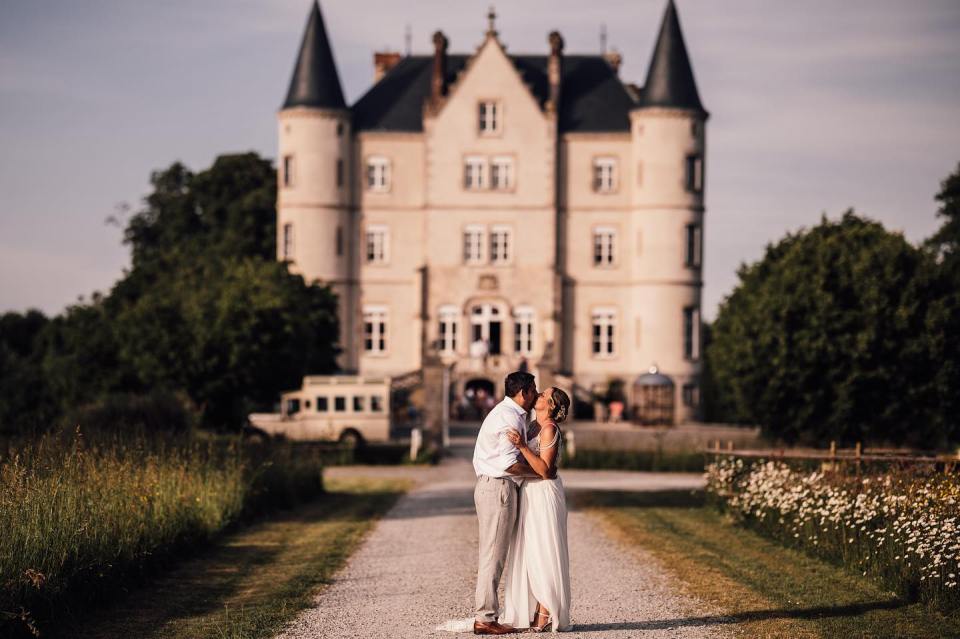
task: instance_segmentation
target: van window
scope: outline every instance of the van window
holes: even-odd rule
[[[342,396],[338,396],[334,398],[334,408],[335,412],[346,412],[346,398]]]
[[[328,403],[328,398],[324,396],[325,397],[318,396],[316,399],[317,412],[326,412],[329,410]]]
[[[300,399],[288,399],[286,407],[286,415],[294,415],[300,411]]]
[[[383,408],[382,403],[382,397],[375,395],[370,397],[370,408],[372,412],[382,412]]]
[[[364,412],[364,396],[353,396],[353,412]]]

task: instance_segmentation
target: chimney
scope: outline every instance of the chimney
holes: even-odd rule
[[[617,75],[623,59],[621,53],[615,50],[603,53],[603,56],[614,71]]]
[[[374,53],[374,83],[378,82],[401,60],[401,55],[399,52],[387,51]]]
[[[549,93],[548,110],[555,112],[559,109],[561,88],[562,68],[562,55],[564,44],[562,36],[557,31],[553,31],[547,36],[551,51],[548,61],[548,67],[547,71],[549,86]]]
[[[434,52],[434,59],[431,84],[431,101],[434,107],[438,107],[442,99],[446,92],[446,86],[445,82],[447,65],[447,53],[448,40],[441,31],[436,31],[433,36]]]

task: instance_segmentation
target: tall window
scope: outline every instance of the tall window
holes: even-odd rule
[[[684,351],[684,357],[689,360],[695,361],[699,359],[700,353],[700,310],[696,307],[686,307],[683,311],[684,324],[683,327]]]
[[[491,169],[491,188],[495,190],[508,190],[512,188],[513,184],[513,158],[509,157],[498,156],[492,158],[490,167]]]
[[[514,326],[514,351],[519,354],[530,355],[533,350],[533,338],[534,312],[532,308],[528,307],[519,307],[515,310],[514,317],[515,321]]]
[[[389,257],[388,253],[389,249],[389,230],[387,226],[381,225],[369,225],[366,231],[366,261],[371,264],[384,264],[388,262]]]
[[[289,187],[293,186],[294,180],[294,159],[293,155],[285,155],[283,158],[282,178],[284,187]]]
[[[498,133],[500,129],[500,122],[499,103],[492,101],[483,101],[479,103],[479,133],[488,135]]]
[[[368,191],[377,192],[386,192],[390,190],[391,170],[391,165],[388,158],[380,156],[373,156],[367,159],[366,176],[366,186]]]
[[[593,167],[593,185],[594,191],[601,193],[606,193],[615,191],[616,187],[617,174],[617,158],[609,157],[594,158]]]
[[[336,183],[338,187],[343,186],[344,182],[344,164],[342,159],[337,159],[336,168]]]
[[[699,389],[698,383],[688,383],[683,385],[682,390],[682,399],[685,406],[696,408],[700,404]]]
[[[486,180],[486,161],[483,157],[473,156],[465,158],[464,173],[464,185],[467,190],[477,190],[485,188]]]
[[[614,264],[614,258],[616,230],[612,227],[595,227],[593,235],[593,240],[594,254],[593,261],[595,266],[610,266]]]
[[[285,223],[283,226],[282,249],[282,260],[292,260],[294,256],[294,248],[293,223]]]
[[[612,309],[595,309],[592,314],[592,350],[593,356],[598,358],[611,357],[615,354],[615,344],[614,340],[615,330],[615,311]]]
[[[685,265],[689,267],[699,267],[701,264],[702,238],[701,226],[697,224],[691,224],[686,226],[685,259]]]
[[[364,341],[364,349],[366,353],[375,354],[382,354],[386,352],[387,344],[387,310],[385,307],[373,306],[366,306],[363,311]]]
[[[470,353],[496,355],[501,355],[501,336],[502,322],[500,308],[491,304],[473,305],[470,313],[471,335]]]
[[[344,240],[342,227],[338,226],[336,229],[335,242],[336,256],[342,256],[344,252]]]
[[[490,236],[491,240],[491,251],[490,258],[492,264],[505,264],[510,261],[511,241],[511,231],[510,226],[496,225],[491,228]]]
[[[686,157],[685,184],[687,192],[700,193],[703,188],[703,176],[702,157],[698,155],[691,155]]]
[[[457,347],[457,330],[459,315],[458,309],[453,306],[444,306],[439,309],[439,330],[438,334],[439,338],[439,350],[448,353],[452,353],[456,351]]]
[[[467,264],[481,264],[483,260],[484,232],[484,227],[480,225],[468,225],[464,231],[464,243],[463,248],[464,262]]]

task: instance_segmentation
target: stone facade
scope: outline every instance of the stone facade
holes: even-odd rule
[[[678,54],[679,23],[670,2],[645,88],[616,82],[626,104],[616,123],[582,127],[572,123],[564,108],[591,108],[583,79],[575,90],[584,95],[564,96],[566,58],[561,37],[552,33],[547,54],[530,62],[507,54],[492,25],[474,54],[447,59],[445,37],[436,33],[434,59],[422,58],[423,78],[429,73],[429,91],[419,103],[419,126],[390,125],[390,92],[418,62],[396,56],[378,56],[378,83],[350,109],[321,85],[308,87],[302,74],[337,74],[321,57],[328,45],[318,7],[314,7],[286,105],[279,113],[278,257],[307,279],[329,283],[340,298],[342,368],[362,374],[400,375],[421,368],[427,360],[450,364],[457,394],[487,379],[499,395],[504,374],[525,365],[545,382],[574,386],[581,398],[619,378],[630,396],[633,380],[654,364],[675,382],[676,421],[697,419],[700,348],[699,311],[702,285],[703,171],[706,113],[698,102],[674,96],[685,87],[667,87],[667,99],[650,94],[658,83],[677,79],[652,77],[677,60],[657,61]],[[389,113],[371,125],[363,110]],[[411,99],[398,88],[395,99]]]

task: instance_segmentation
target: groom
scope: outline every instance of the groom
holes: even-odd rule
[[[473,462],[477,478],[475,490],[475,502],[479,523],[479,561],[476,591],[474,633],[496,635],[516,632],[515,628],[496,622],[499,606],[497,592],[507,555],[515,533],[518,509],[519,485],[523,477],[536,475],[505,434],[511,429],[516,430],[526,439],[528,415],[538,396],[534,377],[530,373],[518,371],[508,374],[505,380],[505,398],[493,408],[483,421],[476,443]]]

